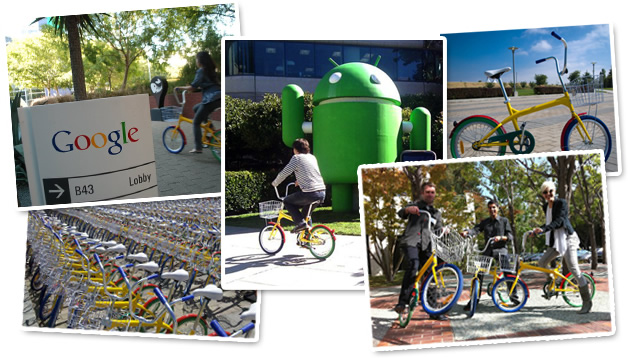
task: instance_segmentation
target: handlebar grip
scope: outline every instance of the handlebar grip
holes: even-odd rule
[[[562,40],[562,37],[557,34],[557,33],[553,31],[552,30],[551,35],[554,37],[559,40]]]
[[[226,333],[217,320],[212,320],[210,323],[210,325],[217,335],[221,337],[226,337],[230,336]]]
[[[544,58],[542,59],[536,60],[536,64],[542,63],[543,62],[547,60],[548,59]]]
[[[249,331],[255,327],[255,324],[252,322],[250,322],[241,329],[243,333],[245,333]]]

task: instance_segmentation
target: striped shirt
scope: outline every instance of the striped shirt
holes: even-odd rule
[[[318,164],[315,156],[311,154],[295,154],[283,170],[279,173],[277,177],[272,183],[273,186],[277,186],[287,178],[290,174],[295,173],[296,179],[299,186],[303,192],[312,192],[321,190],[325,190],[325,184],[319,170]]]

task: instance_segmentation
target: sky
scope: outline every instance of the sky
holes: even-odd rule
[[[583,75],[587,70],[590,74],[593,70],[592,62],[596,62],[595,67],[596,75],[601,69],[605,69],[607,74],[611,68],[611,46],[609,25],[589,25],[585,26],[576,26],[483,32],[443,34],[447,39],[447,82],[471,82],[486,81],[485,71],[507,67],[513,67],[513,56],[510,47],[514,46],[519,48],[515,53],[515,68],[518,82],[529,82],[534,80],[535,74],[543,74],[548,76],[548,83],[553,84],[559,83],[554,60],[546,61],[540,64],[534,62],[539,59],[554,56],[559,60],[560,69],[562,69],[564,58],[564,48],[563,43],[551,35],[552,30],[565,39],[568,45],[567,66],[569,73],[563,76],[563,80],[567,83],[569,74],[577,70]],[[505,82],[513,82],[512,70],[502,77]]]

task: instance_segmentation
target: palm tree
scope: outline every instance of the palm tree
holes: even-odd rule
[[[55,29],[55,33],[58,33],[62,37],[67,33],[72,73],[75,101],[85,100],[87,98],[85,80],[84,68],[82,59],[81,40],[83,33],[86,29],[91,29],[96,32],[93,24],[94,18],[98,21],[98,15],[94,14],[85,14],[81,15],[58,16],[49,18],[52,25]],[[37,18],[33,23],[39,22],[42,18]]]

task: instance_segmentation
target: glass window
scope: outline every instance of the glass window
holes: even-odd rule
[[[350,46],[344,46],[344,53],[343,51],[344,56],[343,63],[354,62],[363,62],[373,64],[376,56],[372,54],[370,47]]]
[[[329,71],[335,66],[328,60],[331,58],[339,65],[343,64],[342,57],[342,45],[315,44],[315,76],[321,78]]]
[[[285,76],[284,57],[284,43],[279,41],[257,41],[255,44],[255,67],[257,75],[268,76]]]
[[[285,75],[289,77],[313,77],[315,74],[314,48],[314,44],[287,42],[285,45]]]
[[[376,60],[377,56],[382,56],[377,67],[383,71],[393,80],[397,80],[397,64],[395,60],[396,55],[393,49],[389,48],[373,48],[372,51],[374,57],[370,64],[374,65]]]
[[[227,47],[226,56],[226,75],[232,75],[253,74],[254,72],[252,57],[252,42],[247,40],[237,41],[226,41],[226,49]]]
[[[397,55],[396,58],[398,73],[398,81],[423,81],[423,74],[424,60],[422,54],[423,51],[410,49],[396,49],[395,51]]]

